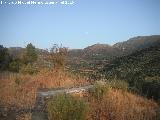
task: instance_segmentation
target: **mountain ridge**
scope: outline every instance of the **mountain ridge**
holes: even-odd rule
[[[74,70],[78,68],[74,66],[78,66],[80,70],[81,69],[91,69],[93,70],[101,68],[110,61],[115,59],[118,57],[125,56],[133,53],[137,51],[139,51],[143,49],[148,48],[158,41],[160,41],[160,35],[154,35],[150,36],[140,36],[131,38],[126,41],[117,43],[111,46],[107,44],[95,44],[87,47],[83,49],[75,50],[70,50],[68,54],[68,63],[72,69],[72,65]]]

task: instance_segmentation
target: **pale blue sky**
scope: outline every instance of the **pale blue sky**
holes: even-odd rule
[[[154,35],[160,35],[160,0],[74,0],[76,4],[67,6],[61,5],[55,5],[49,6],[45,5],[43,6],[33,5],[29,6],[23,5],[19,6],[15,5],[0,5],[0,43],[7,47],[15,46],[19,46],[24,47],[28,43],[33,43],[36,47],[41,48],[49,48],[55,43],[59,44],[61,43],[65,46],[71,48],[82,48],[96,43],[100,43],[113,44],[120,41],[123,41],[135,36]],[[47,0],[50,1],[55,1],[53,0]]]

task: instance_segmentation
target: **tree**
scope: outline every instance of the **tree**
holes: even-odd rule
[[[20,68],[22,65],[21,60],[18,58],[14,58],[16,59],[12,59],[12,60],[9,64],[9,70],[15,72],[19,72]]]
[[[29,43],[26,48],[26,52],[24,56],[24,63],[27,64],[29,63],[32,64],[36,61],[38,57],[35,46],[34,46],[30,43]]]
[[[48,60],[52,63],[54,69],[63,69],[64,68],[67,51],[67,48],[60,46],[60,47],[56,44],[54,44],[50,51],[50,52],[48,56]]]
[[[22,62],[23,64],[21,66],[20,72],[25,73],[27,73],[32,74],[37,72],[38,71],[37,68],[36,64],[35,64],[38,58],[38,54],[37,54],[35,46],[34,46],[30,43],[26,46],[26,50],[23,56]]]
[[[10,60],[11,62],[11,57],[10,56],[7,48],[3,47],[3,45],[0,45],[0,70],[4,70],[8,69],[9,65]]]

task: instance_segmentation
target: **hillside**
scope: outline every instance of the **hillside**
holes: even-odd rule
[[[121,52],[122,50],[124,55],[133,53],[133,52],[137,50],[141,50],[146,48],[154,44],[155,42],[160,41],[160,35],[154,35],[152,36],[139,36],[131,38],[129,40],[122,42],[117,43],[112,46],[115,48],[117,48],[121,50]]]
[[[83,56],[81,56],[85,59],[90,59],[88,60],[94,59],[98,60],[107,59],[105,58],[111,59],[111,57],[116,56],[118,56],[119,51],[118,48],[113,48],[112,46],[105,44],[95,44],[91,46],[89,46],[83,49]]]
[[[160,93],[157,91],[160,91],[160,49],[160,41],[156,42],[151,47],[138,51],[135,52],[129,55],[118,58],[112,61],[104,67],[103,72],[105,74],[106,78],[115,78],[127,80],[130,84],[131,87],[134,87],[133,86],[140,90],[140,92],[148,94],[146,95],[150,97],[152,97],[149,95],[155,93],[155,99],[159,99],[160,97]],[[148,93],[151,91],[152,91],[152,93]],[[146,86],[148,86],[147,88],[146,90]]]
[[[101,69],[103,64],[104,64],[109,60],[107,59],[112,59],[113,55],[112,56],[113,52],[115,57],[116,53],[117,50],[118,52],[118,50],[111,48],[113,47],[105,44],[95,44],[90,46],[89,46],[83,49],[70,50],[68,53],[67,64],[68,68],[70,68],[70,70],[74,71],[78,71],[82,73],[86,73],[94,71],[98,68],[99,69]]]
[[[115,59],[115,58],[131,54],[135,52],[136,51],[144,49],[149,47],[153,45],[155,42],[160,41],[160,35],[154,35],[152,36],[140,36],[132,38],[126,41],[117,43],[112,46],[105,44],[95,44],[87,47],[83,49],[70,50],[68,53],[68,57],[67,61],[68,65],[66,66],[72,70],[74,70],[82,72],[86,70],[92,72],[98,69],[102,69],[104,65],[108,63],[111,60]]]
[[[153,45],[155,42],[160,41],[160,35],[154,35],[152,36],[140,36],[132,38],[126,41],[117,43],[111,46],[112,45],[104,44],[95,44],[87,47],[83,49],[72,49],[68,50],[68,52],[66,62],[66,69],[70,71],[81,73],[86,75],[87,74],[91,74],[96,71],[99,70],[100,70],[105,66],[103,65],[109,64],[109,61],[113,60],[119,57],[125,56],[133,53],[136,51],[144,49],[149,47]],[[25,50],[24,48],[16,47],[11,47],[13,48],[9,48],[9,52],[13,57],[22,56],[23,52],[25,52]],[[46,56],[47,53],[48,55],[48,51],[41,49],[36,48],[36,50],[39,56],[39,64],[46,63],[46,61],[40,59],[42,59]]]
[[[160,35],[154,35],[152,36],[140,36],[131,38],[128,40],[123,42],[119,42],[113,45],[113,46],[106,44],[95,44],[87,47],[83,49],[72,49],[70,50],[68,55],[71,57],[79,57],[86,58],[87,60],[87,56],[89,58],[91,56],[95,56],[99,57],[99,55],[108,56],[120,56],[123,54],[124,55],[129,54],[137,50],[140,50],[148,47],[155,43],[155,42],[160,40]],[[120,53],[121,55],[119,55]]]
[[[145,70],[145,73],[149,75],[150,73],[150,77],[153,73],[156,75],[160,75],[159,73],[160,65],[159,61],[160,59],[160,42],[156,42],[155,44],[148,48],[138,51],[135,52],[129,55],[120,57],[115,59],[109,63],[109,64],[104,67],[105,69],[105,71],[111,71],[116,70],[123,72],[123,70],[124,68],[124,70],[128,68],[129,69],[128,72],[132,70],[131,69],[136,72],[136,71],[139,72],[143,70]],[[127,76],[118,76],[121,78],[125,78]],[[122,68],[122,69],[120,69],[118,68]]]

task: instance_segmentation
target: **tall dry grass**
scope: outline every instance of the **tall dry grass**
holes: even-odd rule
[[[33,75],[26,75],[11,73],[0,73],[0,105],[11,106],[13,105],[20,108],[32,108],[35,102],[36,98],[36,93],[38,89],[43,88],[56,88],[69,87],[80,86],[89,83],[85,80],[65,72],[59,71],[52,71],[44,70],[37,73],[39,74]],[[113,87],[109,87],[106,91],[103,92],[103,97],[99,100],[98,100],[89,93],[85,93],[83,97],[86,101],[89,106],[88,116],[87,119],[90,120],[156,120],[156,114],[158,110],[159,109],[157,104],[153,101],[137,95],[132,94],[124,90],[118,89],[120,90],[118,90]],[[27,114],[22,114],[19,119],[25,118],[31,118],[31,113]]]
[[[104,95],[102,100],[101,101],[95,100],[92,96],[92,99],[89,99],[90,111],[90,113],[88,117],[88,120],[156,120],[157,111],[159,109],[157,104],[154,101],[129,93],[126,91],[117,90],[113,89],[108,89],[108,90]]]
[[[3,73],[0,73],[0,105],[13,106],[24,108],[33,107],[36,99],[36,93],[38,89],[45,88],[59,88],[66,87],[64,88],[71,87],[79,86],[84,85],[89,83],[86,80],[79,77],[75,77],[75,76],[65,72],[61,71],[48,71],[47,69],[39,72],[38,74],[34,75],[27,75],[12,73],[7,72]]]

